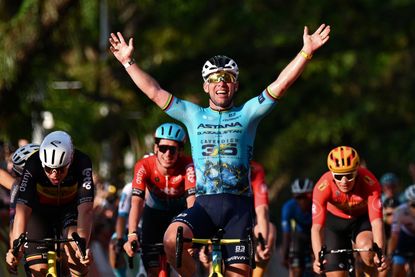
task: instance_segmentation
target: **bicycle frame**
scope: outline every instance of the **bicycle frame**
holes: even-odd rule
[[[163,243],[156,243],[152,244],[143,244],[138,252],[142,254],[145,252],[150,255],[158,255],[159,259],[159,270],[158,277],[168,277],[169,275],[169,267],[167,262],[167,258],[164,251],[164,247]],[[132,257],[129,257],[129,267],[133,269],[133,261]],[[133,251],[137,251],[137,244],[133,242],[132,247]]]
[[[12,252],[15,257],[17,257],[21,246],[25,243],[33,243],[45,245],[48,247],[52,248],[51,245],[53,245],[53,250],[49,250],[47,253],[47,265],[48,267],[46,277],[59,277],[61,273],[60,272],[60,262],[56,262],[60,260],[60,244],[64,243],[75,242],[79,249],[81,253],[82,258],[84,258],[86,254],[86,244],[85,239],[81,238],[76,232],[72,232],[72,239],[57,239],[53,238],[37,239],[28,239],[25,233],[22,233],[19,238],[13,241],[13,248]]]
[[[219,230],[217,235],[211,239],[189,238],[183,237],[183,227],[179,226],[177,230],[176,241],[176,267],[179,268],[181,267],[181,260],[183,249],[183,243],[192,243],[206,245],[212,245],[212,254],[211,252],[212,259],[211,272],[209,277],[223,277],[222,256],[222,245],[234,244],[238,244],[242,243],[247,245],[248,249],[249,257],[249,264],[251,268],[255,268],[254,253],[254,241],[251,234],[249,235],[247,239],[222,239],[223,231],[222,229]]]

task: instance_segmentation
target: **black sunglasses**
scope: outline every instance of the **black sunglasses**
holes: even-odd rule
[[[158,145],[158,148],[161,153],[167,153],[165,152],[170,151],[170,154],[174,155],[174,153],[175,155],[178,149],[176,146],[164,145]]]
[[[52,168],[45,166],[43,167],[44,171],[48,174],[52,174],[55,170],[57,174],[62,174],[65,170],[68,167],[66,166],[65,166],[57,168]]]

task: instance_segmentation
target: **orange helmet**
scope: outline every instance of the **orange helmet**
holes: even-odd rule
[[[351,172],[356,170],[360,163],[359,155],[355,149],[351,147],[347,146],[338,146],[330,151],[327,160],[327,164],[330,171],[334,173],[342,173]]]

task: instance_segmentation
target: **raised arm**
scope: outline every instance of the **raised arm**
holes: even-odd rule
[[[157,81],[152,77],[140,68],[135,62],[133,58],[134,47],[133,44],[133,38],[130,38],[127,44],[123,36],[119,31],[117,34],[112,33],[109,39],[110,45],[111,43],[110,49],[113,54],[117,59],[125,68],[127,72],[130,76],[139,89],[143,92],[155,103],[162,109],[170,97],[170,93],[161,88]]]
[[[302,73],[306,65],[311,59],[315,51],[323,45],[329,40],[330,26],[322,24],[314,33],[310,35],[307,26],[304,27],[303,40],[304,45],[301,50],[297,55],[283,70],[275,81],[268,86],[268,92],[276,98],[281,98],[285,92],[294,82]]]

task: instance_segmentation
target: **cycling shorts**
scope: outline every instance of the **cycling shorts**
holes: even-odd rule
[[[403,265],[408,262],[409,258],[408,256],[412,255],[413,256],[414,255],[415,247],[415,237],[409,235],[401,230],[399,234],[398,244],[396,248],[395,252],[393,255],[393,264],[396,264]]]
[[[163,243],[164,234],[167,228],[170,224],[173,218],[185,209],[185,207],[176,210],[172,209],[167,211],[163,210],[155,209],[145,205],[142,216],[141,240],[141,244],[145,245],[159,243]],[[142,259],[145,269],[159,267],[159,255],[155,254],[147,254],[144,247],[143,249]]]
[[[325,234],[325,242],[328,250],[339,249],[352,249],[352,242],[355,242],[357,235],[364,231],[371,231],[371,225],[367,214],[362,216],[350,219],[346,219],[338,217],[328,212],[324,230]],[[345,253],[341,253],[337,254],[330,254],[326,255],[327,262],[325,266],[326,271],[330,271],[347,270],[346,266],[349,262],[349,255]]]
[[[253,197],[230,194],[216,194],[212,195],[205,195],[197,196],[193,207],[184,211],[172,221],[185,223],[191,228],[195,238],[211,238],[217,234],[218,229],[222,228],[224,232],[223,238],[240,239],[246,239],[252,231],[254,219],[253,204]],[[222,246],[222,258],[226,265],[231,264],[240,263],[249,264],[249,254],[246,245],[242,244],[234,244],[230,245]]]
[[[75,226],[77,223],[77,215],[78,215],[76,202],[75,204],[58,207],[38,206],[33,208],[27,227],[27,235],[29,239],[35,239],[54,238],[56,234],[61,234],[63,230],[70,226]],[[24,251],[26,261],[29,266],[36,264],[47,264],[47,252],[49,249],[44,245],[33,243],[28,243]]]
[[[290,267],[299,268],[303,268],[310,267],[312,259],[311,235],[309,233],[291,232],[291,238],[289,256]]]

